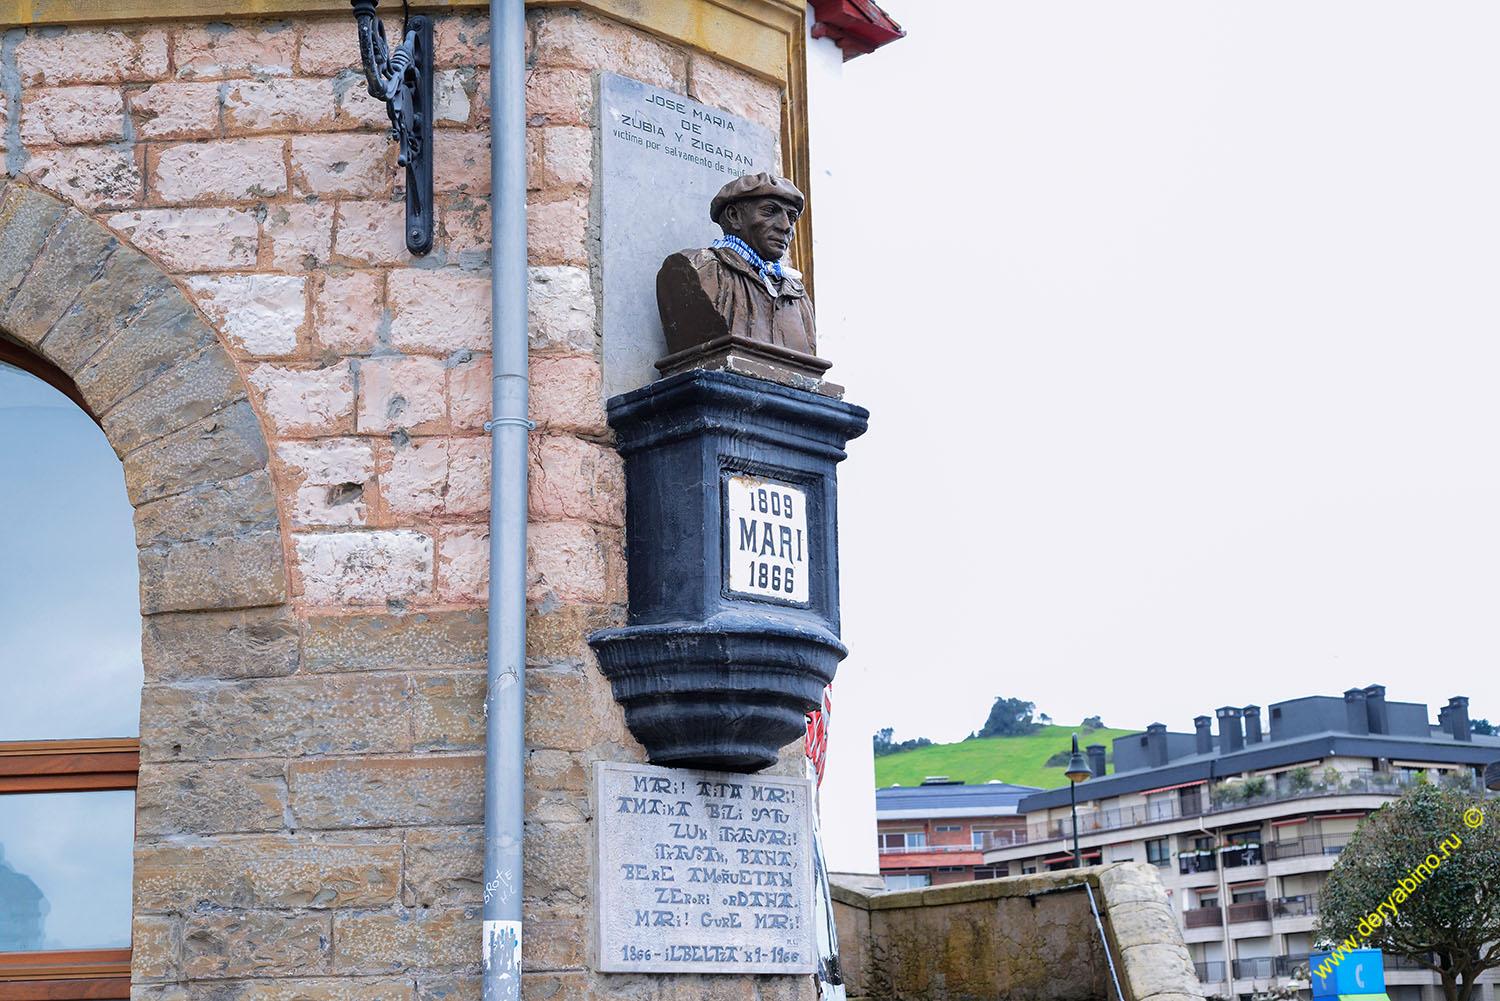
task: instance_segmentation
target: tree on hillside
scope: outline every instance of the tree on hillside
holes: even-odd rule
[[[889,726],[878,731],[872,736],[873,746],[873,756],[878,757],[926,746],[930,746],[933,742],[928,738],[920,737],[897,743],[893,741],[894,729]]]
[[[1084,718],[1081,724],[1081,729],[1086,730],[1092,730],[1103,729],[1104,725],[1100,715],[1095,715]]]
[[[1336,947],[1352,937],[1358,944],[1403,956],[1439,974],[1447,1001],[1470,1001],[1479,974],[1500,965],[1500,812],[1485,818],[1477,829],[1466,826],[1465,810],[1482,810],[1485,802],[1467,791],[1445,789],[1423,782],[1412,787],[1400,799],[1384,805],[1364,820],[1332,869],[1320,898],[1319,939]]]
[[[977,737],[1018,736],[1033,733],[1039,728],[1033,717],[1036,703],[1013,698],[996,697],[984,726],[977,733]]]

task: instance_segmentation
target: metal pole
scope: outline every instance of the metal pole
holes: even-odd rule
[[[524,83],[524,0],[490,0],[490,23],[492,356],[493,366],[489,590],[486,713],[484,890],[483,894],[482,993],[483,1001],[520,1001],[521,991],[522,921],[521,897],[524,796],[525,581],[527,509],[527,432],[533,426],[528,419],[526,263],[526,185]]]
[[[1079,848],[1076,809],[1076,793],[1077,783],[1070,780],[1070,794],[1072,825],[1073,853],[1075,865],[1075,869],[1081,869],[1081,856]]]

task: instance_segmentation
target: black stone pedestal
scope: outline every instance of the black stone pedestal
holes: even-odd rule
[[[629,624],[588,638],[631,728],[654,764],[750,772],[774,763],[779,749],[797,738],[846,652],[839,635],[836,464],[845,457],[844,444],[867,430],[867,410],[823,395],[725,371],[692,370],[608,400],[608,418],[626,467]]]

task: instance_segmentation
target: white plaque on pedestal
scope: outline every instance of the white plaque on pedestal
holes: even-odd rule
[[[594,804],[596,823],[596,969],[602,972],[801,974],[816,971],[811,781],[801,778],[687,770],[599,761],[594,770]]]
[[[732,594],[775,599],[800,604],[808,603],[808,536],[805,492],[793,486],[736,473],[725,478],[725,491],[727,591]]]

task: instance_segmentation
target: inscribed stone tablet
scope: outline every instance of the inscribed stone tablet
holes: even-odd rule
[[[776,138],[768,129],[727,112],[624,76],[601,72],[598,132],[601,152],[600,223],[603,296],[603,377],[605,398],[638,388],[660,377],[653,364],[667,353],[655,297],[655,278],[664,258],[677,251],[705,247],[722,233],[708,217],[709,202],[723,185],[739,175],[776,170]]]
[[[603,972],[645,972],[790,974],[814,972],[816,965],[811,785],[807,779],[664,768],[599,761],[595,766],[597,969]]]

